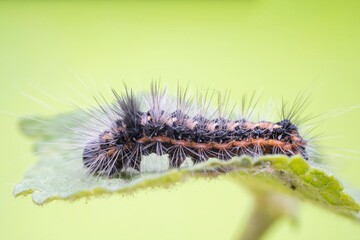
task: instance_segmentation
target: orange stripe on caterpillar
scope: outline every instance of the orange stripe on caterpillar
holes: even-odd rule
[[[273,139],[269,140],[269,144],[275,147],[280,148],[284,147],[285,144],[286,143],[279,140],[271,140]]]
[[[251,143],[258,146],[263,147],[267,145],[269,145],[269,141],[262,138],[258,138],[260,139],[253,139],[252,138]]]

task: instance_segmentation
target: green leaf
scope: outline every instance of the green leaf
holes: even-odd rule
[[[295,203],[298,199],[307,200],[342,214],[352,216],[360,210],[359,206],[349,194],[344,193],[342,185],[335,177],[331,176],[321,169],[311,168],[305,160],[298,156],[290,158],[282,155],[263,156],[254,160],[248,157],[238,157],[226,162],[213,159],[201,164],[192,165],[188,158],[180,169],[169,169],[167,156],[157,156],[153,154],[144,158],[140,166],[144,170],[142,174],[138,174],[135,170],[114,178],[107,178],[103,176],[92,176],[84,173],[81,156],[81,149],[75,150],[65,150],[59,140],[70,138],[69,133],[61,130],[64,124],[71,127],[77,127],[77,123],[71,120],[80,113],[67,114],[48,119],[43,118],[39,121],[32,119],[22,119],[20,125],[24,133],[34,139],[39,162],[27,172],[22,182],[15,187],[14,194],[16,196],[31,194],[34,202],[40,204],[56,199],[75,199],[87,196],[115,193],[130,193],[139,189],[153,187],[168,187],[175,183],[192,178],[215,178],[220,175],[245,186],[253,193],[258,202],[264,202],[278,206],[268,215],[271,221],[284,213],[290,214],[292,207],[283,207],[284,203],[280,203],[278,199],[291,199]]]

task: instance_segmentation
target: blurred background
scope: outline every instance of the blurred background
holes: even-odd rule
[[[127,197],[118,195],[80,200],[74,202],[56,201],[41,207],[35,205],[29,197],[13,198],[12,193],[15,184],[20,181],[28,168],[36,163],[36,157],[32,155],[31,141],[20,133],[15,115],[55,115],[59,112],[71,111],[73,107],[67,103],[68,99],[83,106],[91,106],[84,98],[110,87],[121,90],[123,81],[138,91],[147,89],[151,79],[159,79],[173,90],[178,82],[182,84],[190,83],[190,88],[207,87],[223,91],[231,89],[233,101],[239,102],[242,93],[263,89],[265,102],[271,97],[275,100],[294,98],[301,90],[311,89],[315,96],[308,110],[314,113],[321,113],[340,108],[348,109],[360,105],[360,0],[302,0],[180,1],[0,1],[0,106],[1,113],[0,224],[0,239],[189,239],[233,239],[250,214],[252,203],[251,194],[223,178],[216,181],[194,180],[179,184],[169,190],[159,189],[143,191]],[[323,133],[325,138],[320,143],[333,148],[350,149],[328,159],[326,167],[350,189],[360,189],[359,119],[360,109],[354,109],[339,116],[335,113],[316,129],[316,133]],[[303,201],[299,207],[296,219],[282,219],[273,226],[263,239],[360,239],[360,225],[350,220]]]

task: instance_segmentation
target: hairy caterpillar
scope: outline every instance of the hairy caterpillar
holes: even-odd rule
[[[240,155],[258,156],[268,154],[300,155],[308,160],[308,141],[299,132],[298,125],[307,119],[298,120],[298,115],[307,105],[309,97],[300,94],[289,108],[284,101],[281,106],[281,119],[275,122],[262,119],[258,121],[253,121],[258,101],[254,94],[249,98],[242,97],[242,104],[237,116],[233,117],[236,107],[230,107],[228,103],[229,98],[227,93],[224,97],[219,96],[219,104],[215,111],[209,110],[214,94],[208,91],[202,96],[190,97],[187,90],[178,89],[174,106],[171,110],[171,101],[167,96],[166,89],[162,89],[158,83],[152,83],[150,87],[150,94],[138,97],[128,88],[122,96],[113,90],[115,99],[113,103],[99,104],[100,108],[89,114],[91,116],[97,115],[102,117],[93,117],[96,126],[93,127],[94,133],[89,137],[83,151],[83,165],[92,173],[105,173],[109,175],[130,167],[140,171],[140,163],[144,156],[154,153],[158,155],[169,154],[169,166],[179,168],[186,158],[191,158],[194,164],[216,158],[225,161]],[[143,102],[147,104],[147,109],[142,109]]]

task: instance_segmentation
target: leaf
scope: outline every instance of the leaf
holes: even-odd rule
[[[299,156],[289,158],[283,155],[268,155],[253,159],[246,156],[234,158],[227,162],[211,159],[204,163],[192,165],[191,160],[187,159],[180,169],[169,169],[168,157],[152,155],[144,157],[141,163],[142,174],[131,170],[117,177],[110,178],[85,174],[81,159],[82,149],[64,149],[63,141],[68,141],[72,138],[67,131],[63,131],[63,125],[76,129],[79,123],[73,121],[74,117],[82,117],[79,112],[58,116],[50,119],[42,118],[38,119],[32,118],[22,119],[20,125],[23,132],[28,136],[34,139],[36,154],[39,158],[39,162],[27,172],[22,182],[17,185],[14,190],[15,196],[32,194],[33,201],[37,204],[42,204],[57,199],[75,199],[103,194],[119,193],[127,194],[143,188],[160,187],[169,187],[177,182],[184,181],[190,178],[215,178],[220,175],[246,187],[253,193],[255,206],[245,231],[240,239],[258,239],[279,217],[293,215],[299,200],[306,200],[346,216],[354,217],[360,211],[360,207],[351,196],[343,192],[343,187],[337,179],[323,170],[310,167],[307,161]]]
[[[262,230],[265,231],[269,225],[279,217],[291,214],[298,199],[308,200],[339,213],[349,216],[353,216],[360,210],[360,206],[347,194],[343,192],[343,187],[338,180],[321,169],[311,168],[305,160],[298,156],[290,158],[282,155],[270,155],[252,159],[248,157],[238,157],[226,162],[215,159],[209,159],[206,163],[191,165],[189,158],[180,169],[169,169],[167,156],[157,156],[153,154],[144,158],[141,164],[142,174],[132,171],[115,178],[107,178],[103,176],[94,176],[84,173],[81,157],[82,149],[64,149],[60,139],[70,139],[70,134],[62,130],[64,125],[76,128],[78,123],[72,120],[79,112],[48,119],[42,118],[38,120],[32,118],[22,119],[20,125],[23,132],[35,140],[35,150],[40,161],[27,172],[22,182],[15,187],[14,194],[16,196],[32,194],[33,201],[37,204],[41,204],[57,199],[77,199],[83,197],[114,193],[130,193],[142,188],[157,187],[168,187],[175,183],[192,178],[213,178],[222,175],[245,186],[253,193],[257,207],[254,211],[248,230],[242,238],[249,238],[246,234],[253,236],[260,234],[259,227],[252,231],[251,222],[256,222],[260,227],[263,222]],[[269,213],[266,209],[272,209]],[[269,205],[273,207],[263,207]]]
[[[349,215],[360,210],[359,206],[348,194],[344,193],[342,185],[334,176],[330,176],[323,170],[310,167],[306,161],[298,156],[291,158],[282,155],[264,156],[253,160],[247,157],[234,158],[230,161],[223,162],[213,158],[204,163],[191,166],[188,159],[187,165],[179,169],[169,169],[167,156],[157,156],[153,154],[144,158],[141,164],[145,172],[140,175],[135,172],[115,178],[108,178],[101,176],[92,176],[84,173],[81,158],[71,159],[75,156],[81,156],[81,149],[73,150],[64,150],[58,139],[68,139],[70,134],[62,130],[63,124],[74,128],[78,124],[72,120],[77,113],[73,113],[49,119],[41,118],[37,120],[33,118],[22,119],[20,125],[23,132],[35,140],[35,149],[40,161],[26,173],[23,181],[16,186],[14,192],[15,196],[31,194],[34,202],[40,204],[56,199],[76,199],[81,197],[116,192],[125,193],[132,192],[140,188],[169,186],[179,181],[183,181],[191,177],[200,177],[211,178],[225,174],[228,178],[239,182],[258,194],[266,192],[277,192],[301,199],[306,199],[312,201],[341,213]]]

